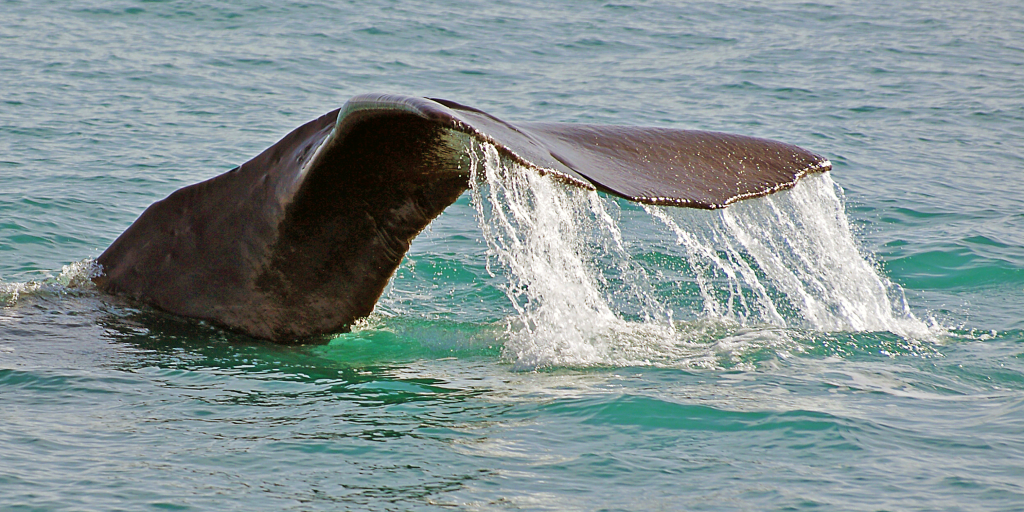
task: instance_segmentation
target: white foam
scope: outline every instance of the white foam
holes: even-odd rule
[[[85,259],[62,266],[61,272],[57,276],[45,275],[37,279],[31,279],[24,282],[6,283],[0,281],[0,305],[10,307],[15,305],[22,296],[28,296],[41,293],[64,294],[71,290],[88,289],[95,288],[91,279],[102,274],[101,266],[92,259]]]

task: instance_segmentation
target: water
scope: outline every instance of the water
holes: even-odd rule
[[[7,510],[494,510],[1019,510],[1024,502],[1024,213],[1024,45],[1024,9],[1012,2],[887,4],[606,2],[489,4],[260,2],[125,2],[0,3],[0,436],[0,509]],[[524,173],[482,146],[473,147],[475,185],[418,238],[372,317],[325,345],[286,347],[259,342],[98,293],[88,284],[89,263],[155,199],[247,160],[291,129],[361,93],[375,91],[450,98],[507,119],[655,125],[734,132],[792,142],[829,157],[835,172],[806,180],[791,191],[712,212],[642,207]]]

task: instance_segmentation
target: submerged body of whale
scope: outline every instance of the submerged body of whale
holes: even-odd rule
[[[220,176],[179,190],[148,208],[97,260],[104,274],[94,280],[102,291],[126,295],[178,315],[203,319],[257,338],[286,341],[343,330],[357,319],[369,315],[415,236],[469,187],[468,142],[475,140],[492,144],[507,158],[580,187],[596,189],[643,203],[711,209],[792,187],[805,174],[830,170],[830,161],[795,146],[779,142],[729,134],[657,128],[537,123],[510,124],[480,111],[445,100],[383,95],[364,95],[352,99],[346,105],[300,127],[250,161]]]

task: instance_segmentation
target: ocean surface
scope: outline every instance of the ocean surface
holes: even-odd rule
[[[773,2],[581,1],[577,2],[273,1],[0,1],[0,511],[285,510],[689,510],[1024,511],[1024,5],[1017,1]],[[325,343],[290,347],[262,342],[100,293],[88,281],[92,261],[156,199],[244,163],[297,126],[369,91],[447,98],[509,120],[647,125],[738,133],[795,143],[831,159],[834,171],[805,179],[795,189],[712,212],[643,206],[559,184],[502,160],[487,146],[473,147],[475,185],[418,237],[372,317]]]

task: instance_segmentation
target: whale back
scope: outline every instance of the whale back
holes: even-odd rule
[[[468,144],[473,140],[493,144],[505,157],[576,186],[600,190],[639,202],[711,209],[793,186],[804,174],[829,170],[828,160],[800,148],[780,142],[728,134],[659,128],[527,123],[513,125],[475,109],[449,101],[388,95],[366,95],[353,98],[342,108],[303,125],[248,162],[217,177],[181,189],[150,206],[97,260],[104,274],[94,280],[101,290],[134,298],[174,314],[206,320],[253,337],[285,342],[343,330],[356,320],[370,314],[414,237],[469,187]]]

